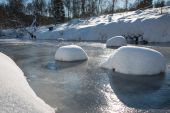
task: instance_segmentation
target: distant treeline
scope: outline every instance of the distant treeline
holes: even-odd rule
[[[27,15],[23,13],[19,13],[16,15],[9,15],[3,16],[1,15],[3,10],[0,9],[0,28],[12,28],[25,27],[30,26],[32,24],[34,17],[33,15]],[[38,15],[36,19],[37,21],[37,26],[40,25],[46,25],[53,24],[54,22],[54,18],[50,17],[49,17]]]
[[[38,25],[42,25],[55,24],[62,23],[71,19],[76,18],[86,18],[103,14],[115,13],[120,12],[129,11],[146,8],[151,8],[153,7],[153,0],[136,0],[133,4],[128,1],[130,0],[49,0],[48,4],[45,0],[34,0],[30,3],[25,3],[25,0],[8,0],[7,4],[0,4],[0,26],[1,28],[14,27],[23,26],[27,26],[31,25],[32,21],[36,16],[37,24]],[[164,0],[158,0],[158,1],[154,3],[155,8],[156,7],[162,7],[166,4]],[[116,7],[117,5],[120,1],[121,1],[124,7],[120,8]]]

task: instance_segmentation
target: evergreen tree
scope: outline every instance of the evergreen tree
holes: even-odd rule
[[[21,13],[24,6],[23,4],[23,0],[8,0],[8,5],[10,9],[10,12],[9,10],[10,15],[12,15],[16,17],[16,15],[17,17],[19,13]]]
[[[64,0],[64,5],[66,9],[67,13],[67,17],[68,19],[72,16],[70,14],[71,12],[71,2],[73,1],[69,0]]]
[[[34,12],[35,15],[42,15],[44,11],[45,7],[45,5],[46,5],[44,0],[33,0]]]
[[[0,18],[4,18],[6,16],[5,13],[5,5],[4,4],[0,4]]]
[[[53,6],[52,7],[53,15],[55,19],[56,24],[59,23],[64,22],[65,18],[65,14],[64,10],[63,1],[61,0],[52,0]]]

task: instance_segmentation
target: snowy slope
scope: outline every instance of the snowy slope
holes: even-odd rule
[[[2,53],[0,53],[0,76],[0,112],[3,113],[54,113],[54,109],[53,109],[37,96],[34,92],[30,87],[24,76],[24,75],[20,68],[16,65],[14,61],[7,56]]]
[[[160,15],[160,11],[159,8],[148,9],[143,11],[141,10],[134,11],[130,12],[113,14],[109,15],[104,15],[97,17],[93,17],[87,20],[75,19],[67,23],[59,25],[56,26],[53,31],[49,31],[47,27],[42,27],[35,33],[38,39],[52,39],[63,38],[66,40],[106,40],[114,36],[118,35],[122,35],[126,36],[131,35],[136,35],[141,34],[145,40],[149,41],[150,42],[170,42],[170,7],[164,7],[164,13]]]
[[[161,9],[157,8],[142,10],[133,11],[129,12],[112,14],[108,15],[104,15],[96,17],[92,17],[88,19],[82,20],[84,19],[74,19],[68,22],[69,23],[60,24],[55,27],[53,31],[49,31],[47,26],[43,26],[38,28],[38,29],[35,33],[37,39],[53,39],[64,38],[64,40],[80,40],[78,41],[85,40],[90,40],[105,41],[110,38],[114,36],[119,36],[121,35],[126,37],[129,36],[142,35],[144,39],[150,42],[170,42],[170,5],[168,8],[168,6],[163,8],[163,14],[160,14],[160,10]]]

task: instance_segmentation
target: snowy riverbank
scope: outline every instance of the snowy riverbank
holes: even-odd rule
[[[169,42],[170,40],[170,7],[164,7],[164,13],[162,14],[161,15],[159,9],[148,9],[143,11],[141,10],[134,11],[130,12],[113,14],[109,15],[103,15],[98,17],[94,17],[87,20],[84,20],[76,19],[64,24],[56,26],[53,31],[49,31],[47,27],[42,27],[35,33],[38,39],[53,39],[62,38],[66,40],[106,40],[111,37],[117,35],[132,36],[140,34],[143,35],[144,39],[150,42]]]
[[[53,39],[76,40],[83,41],[81,40],[90,41],[105,41],[110,38],[117,35],[122,35],[126,37],[131,37],[139,35],[142,35],[144,40],[146,40],[149,42],[170,42],[170,7],[164,7],[163,10],[163,14],[160,14],[160,10],[161,9],[157,8],[142,10],[133,11],[129,12],[112,14],[108,15],[104,15],[97,17],[93,17],[85,20],[81,19],[76,19],[72,20],[67,23],[62,24],[55,26],[53,30],[49,31],[48,26],[43,26],[38,28],[38,29],[34,34],[36,35],[37,39]]]

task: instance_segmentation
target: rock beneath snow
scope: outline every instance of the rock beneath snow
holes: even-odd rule
[[[70,45],[66,46],[63,46],[59,48],[56,52],[55,57],[56,60],[63,61],[76,61],[87,60],[88,58],[88,57],[85,51],[80,47],[76,45]]]
[[[141,14],[143,11],[139,9],[140,10],[136,10],[135,13],[137,14]]]
[[[54,113],[54,110],[36,95],[29,85],[21,69],[16,65],[14,61],[7,56],[2,53],[0,53],[0,76],[0,109],[1,113]]]
[[[116,36],[114,37],[113,37],[107,40],[106,45],[108,47],[115,47],[126,46],[127,44],[127,43],[126,39],[122,36]]]
[[[165,71],[166,67],[165,59],[163,55],[159,52],[155,50],[147,48],[141,47],[129,46],[123,47],[121,47],[113,52],[113,54],[109,57],[107,61],[102,64],[102,67],[110,69],[115,69],[116,72],[119,72],[124,74],[141,75],[151,75],[158,74]]]

